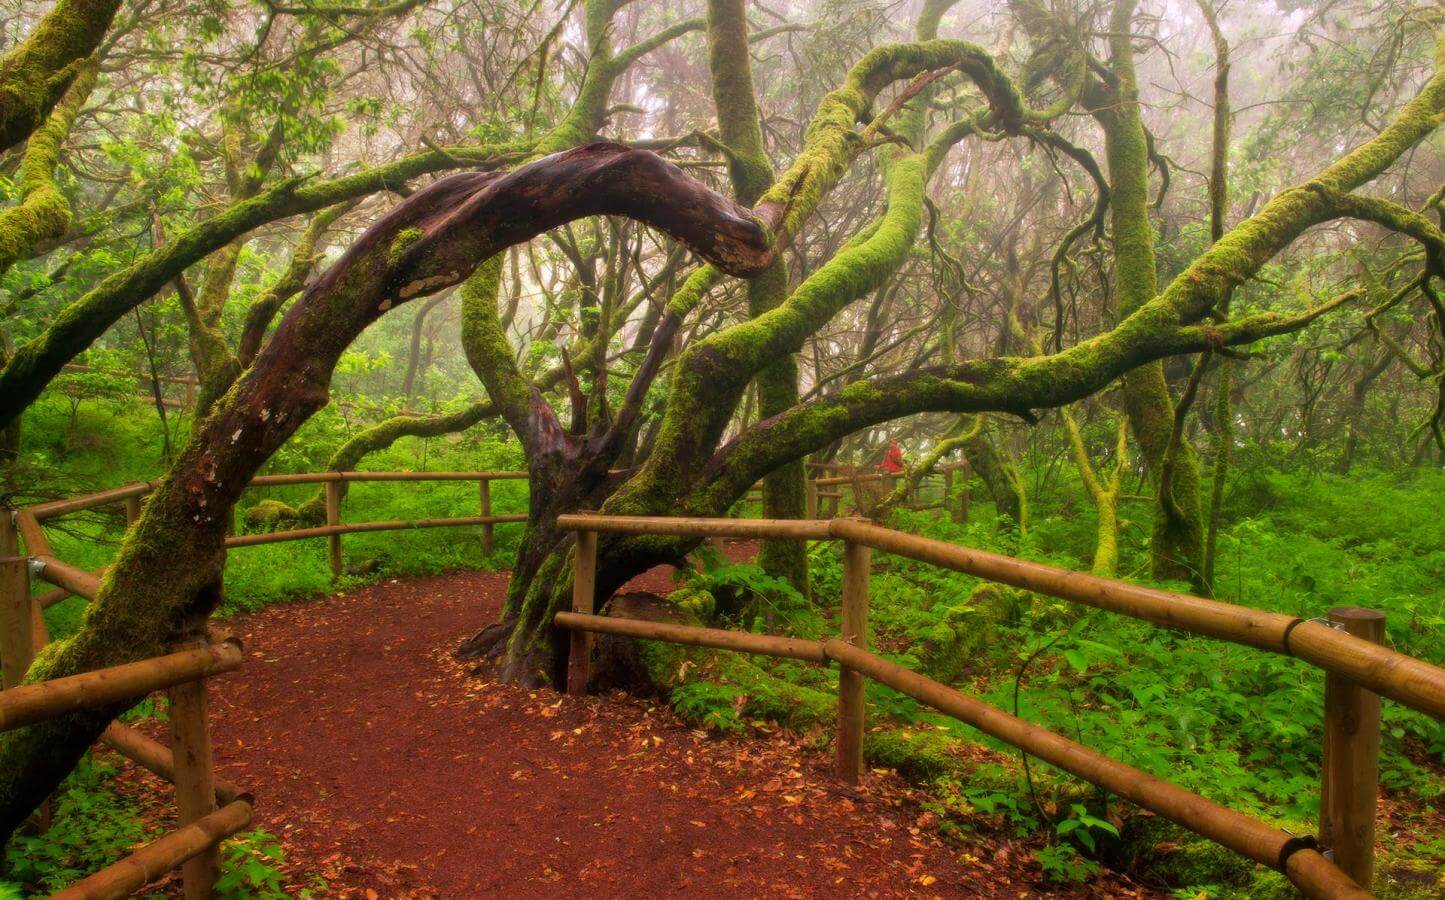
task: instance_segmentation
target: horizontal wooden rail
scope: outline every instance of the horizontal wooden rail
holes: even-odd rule
[[[334,482],[383,482],[466,481],[491,480],[519,480],[528,478],[528,472],[507,470],[502,471],[446,472],[370,472],[336,471],[313,473],[280,474],[256,476],[247,485],[253,487]]]
[[[464,472],[310,472],[288,475],[261,475],[250,482],[251,487],[281,484],[327,484],[327,523],[322,526],[227,537],[225,547],[236,548],[328,536],[332,575],[341,575],[341,536],[372,532],[401,532],[405,530],[481,526],[481,551],[489,557],[494,550],[493,527],[502,524],[527,522],[526,513],[491,515],[491,481],[527,478],[526,472],[503,470]],[[53,553],[42,522],[65,514],[115,503],[126,503],[126,522],[134,522],[140,514],[140,498],[156,488],[156,483],[141,481],[113,489],[12,511],[15,530],[25,542],[27,553],[39,563],[38,576],[56,587],[39,598],[39,608],[50,607],[73,596],[95,600],[105,568],[91,573],[58,559]],[[340,523],[340,485],[346,481],[477,481],[482,516],[373,522]]]
[[[770,538],[816,540],[827,540],[831,538],[828,520],[788,519],[755,519],[613,516],[586,514],[566,514],[558,517],[558,525],[564,529],[627,534],[658,534],[701,537]]]
[[[157,690],[235,669],[244,662],[240,644],[234,640],[33,684],[26,684],[0,692],[0,731],[5,731],[64,715],[75,711],[139,699]]]
[[[32,557],[39,565],[38,577],[56,586],[67,593],[63,596],[52,598],[48,595],[43,600],[42,607],[52,605],[70,595],[79,596],[92,601],[98,592],[101,580],[100,574],[89,572],[64,562],[50,555]]]
[[[125,758],[172,784],[176,782],[175,763],[173,751],[136,729],[118,722],[112,722],[101,736],[101,741]],[[248,795],[232,783],[217,779],[214,782],[215,797],[223,804]]]
[[[1346,633],[1322,622],[1126,583],[899,532],[859,520],[837,519],[829,523],[834,537],[856,541],[877,549],[1032,591],[1197,634],[1296,657],[1438,719],[1445,720],[1445,670]]]
[[[24,510],[40,520],[44,520],[61,516],[71,513],[124,501],[130,498],[142,496],[154,490],[158,482],[136,482],[115,488],[71,498],[33,505]]]
[[[204,852],[249,825],[252,817],[251,803],[245,799],[237,799],[219,809],[152,842],[126,858],[52,895],[52,900],[112,900],[128,896],[154,882],[186,861]]]
[[[831,638],[822,644],[827,657],[1068,772],[1097,785],[1248,858],[1281,871],[1308,897],[1333,898],[1368,897],[1368,893],[1315,850],[1297,845],[1293,836],[1007,713],[843,641]]]
[[[238,535],[226,538],[225,545],[229,547],[240,547],[355,533],[465,526],[525,522],[528,517],[524,514],[372,522],[331,525],[285,531]]]
[[[94,593],[98,591],[100,580],[108,567],[103,566],[92,572],[82,573],[93,577],[95,592],[78,592],[66,587],[56,587],[36,597],[35,601],[42,611],[73,596],[79,596],[87,600],[94,599]],[[83,586],[87,587],[91,586],[92,582],[77,582]],[[45,580],[43,570],[43,565],[40,577]]]
[[[145,381],[157,381],[165,383],[184,384],[194,383],[197,378],[193,375],[180,376],[170,375],[154,375],[147,373],[104,369],[83,364],[75,364],[71,363],[63,365],[63,371],[72,372],[95,373],[117,378]]]
[[[899,473],[891,473],[872,472],[851,475],[830,476],[811,480],[814,485],[820,487],[838,485],[848,485],[857,482],[864,482],[880,480],[888,478],[900,477]]]
[[[896,531],[858,519],[806,520],[755,520],[720,518],[625,517],[589,515],[560,515],[558,524],[566,529],[628,534],[657,534],[711,537],[771,537],[818,540],[847,539],[879,550],[1168,627],[1296,657],[1438,719],[1445,720],[1445,669],[1356,637],[1318,621],[1131,584]]]
[[[464,472],[370,472],[336,471],[313,473],[280,474],[256,476],[248,483],[248,487],[258,487],[335,482],[390,482],[523,480],[528,477],[528,472],[513,470]],[[21,511],[41,521],[142,496],[155,490],[160,482],[147,481],[133,483],[81,496],[32,505]]]
[[[565,628],[644,639],[660,640],[680,644],[732,650],[771,656],[791,658],[821,664],[828,662],[820,642],[720,629],[703,628],[670,623],[563,612],[554,615],[554,624]]]

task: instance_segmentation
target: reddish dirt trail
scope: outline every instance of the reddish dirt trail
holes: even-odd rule
[[[276,607],[229,624],[244,641],[249,663],[240,672],[215,681],[213,721],[219,773],[255,792],[258,824],[279,836],[297,870],[324,874],[341,895],[474,897],[615,896],[1015,896],[1036,891],[1037,875],[980,847],[968,854],[916,826],[919,810],[898,800],[898,783],[877,774],[866,794],[845,794],[832,785],[825,758],[803,755],[787,740],[717,739],[681,727],[670,714],[640,702],[528,692],[467,672],[449,658],[460,639],[497,617],[506,573],[462,573],[379,585],[306,603]],[[665,573],[655,571],[642,578],[665,588]]]

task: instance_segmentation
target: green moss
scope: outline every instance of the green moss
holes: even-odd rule
[[[399,265],[409,248],[422,238],[425,233],[419,228],[412,227],[402,230],[394,238],[388,249],[388,261],[391,266]]]
[[[96,82],[97,70],[92,64],[81,67],[61,101],[54,107],[44,125],[32,134],[18,173],[20,203],[0,215],[0,274],[29,254],[33,247],[43,240],[57,238],[64,234],[70,223],[71,213],[69,202],[56,183],[55,176],[61,149],[81,108]]]
[[[947,610],[939,622],[921,634],[921,646],[917,651],[921,674],[950,684],[979,653],[993,644],[1000,625],[1016,623],[1023,609],[1032,601],[1032,595],[1026,591],[993,582],[982,582],[974,588],[965,602]]]
[[[694,586],[686,586],[670,594],[667,599],[695,620],[701,622],[711,621],[716,613],[717,602],[712,593],[705,589]]]
[[[1103,861],[1117,870],[1127,872],[1147,872],[1151,879],[1160,881],[1173,888],[1195,892],[1206,891],[1212,896],[1233,897],[1289,897],[1295,895],[1284,878],[1227,849],[1159,817],[1151,815],[1134,815],[1126,821],[1118,840],[1106,842],[1101,848]]]
[[[0,60],[0,151],[7,150],[40,126],[85,68],[93,68],[85,62],[107,32],[121,0],[59,0],[35,26],[28,36]]]
[[[500,411],[518,435],[524,437],[528,434],[527,419],[530,409],[532,387],[517,368],[511,345],[497,311],[497,299],[501,276],[503,256],[499,254],[482,263],[461,285],[462,342],[467,359]]]
[[[298,521],[302,517],[298,510],[281,501],[272,499],[263,499],[246,510],[244,520],[248,530],[256,531],[263,530],[273,530],[282,525]]]

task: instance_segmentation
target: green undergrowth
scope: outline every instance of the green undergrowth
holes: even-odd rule
[[[1287,657],[1196,637],[1008,588],[898,557],[875,554],[870,589],[870,641],[882,655],[1127,763],[1295,833],[1313,833],[1317,814],[1324,677],[1316,669]],[[1422,470],[1393,475],[1357,473],[1349,478],[1249,468],[1230,484],[1216,590],[1221,600],[1312,618],[1334,606],[1357,605],[1385,610],[1389,645],[1434,663],[1445,663],[1445,547],[1439,539],[1438,508],[1445,473]],[[983,824],[1050,835],[1050,844],[1035,851],[1041,866],[1059,880],[1086,877],[1098,860],[1166,882],[1188,896],[1290,896],[1281,878],[1150,816],[1140,816],[1078,781],[1035,762],[1026,776],[1018,751],[870,683],[868,759],[931,785],[947,826],[967,830]],[[822,746],[831,739],[836,681],[831,670],[711,652],[652,647],[652,669],[683,716],[712,729],[787,726]],[[1380,781],[1394,818],[1381,830],[1376,892],[1393,896],[1430,895],[1445,859],[1445,843],[1435,836],[1445,795],[1445,726],[1386,701]],[[932,512],[897,512],[890,525],[929,537],[1086,571],[1095,528],[1089,503],[1065,491],[1035,499],[1037,521],[1026,536],[997,525],[988,505],[975,503],[973,521],[959,526]],[[822,542],[811,547],[812,592],[822,606],[776,629],[811,638],[828,629],[841,582],[841,546]],[[1148,507],[1137,503],[1122,512],[1121,563],[1129,580],[1147,582]],[[747,579],[737,565],[722,568],[721,592]],[[981,759],[958,749],[972,744],[993,752]],[[709,589],[707,574],[687,585],[693,594]],[[738,618],[732,625],[766,631],[765,623]]]
[[[122,859],[175,826],[169,815],[170,794],[167,790],[145,798],[135,796],[133,786],[121,787],[118,770],[109,760],[87,755],[52,799],[52,821],[45,832],[29,830],[14,836],[5,850],[0,878],[0,900],[48,895]],[[293,896],[312,897],[326,886],[320,880],[287,894],[284,852],[273,836],[259,827],[240,833],[222,844],[219,875],[213,895],[220,900],[248,898],[275,900]],[[164,888],[140,894],[147,897],[175,896],[176,890]]]

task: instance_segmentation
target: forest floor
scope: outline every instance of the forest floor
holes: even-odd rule
[[[298,886],[320,875],[337,897],[604,896],[891,896],[1014,897],[1026,895],[1135,896],[1138,889],[1111,878],[1064,890],[1048,885],[1017,841],[978,835],[965,844],[942,839],[908,787],[892,773],[872,771],[859,792],[840,788],[829,773],[830,759],[784,735],[722,738],[685,727],[665,707],[620,695],[574,698],[501,684],[450,656],[460,640],[497,617],[508,573],[465,572],[383,583],[306,602],[277,606],[227,623],[244,642],[249,665],[213,682],[213,724],[218,774],[255,793],[257,824],[278,837]],[[628,589],[668,590],[668,570],[658,568],[634,581]]]

